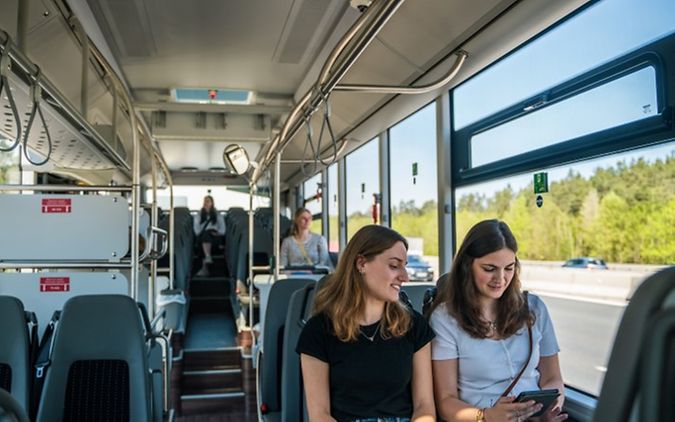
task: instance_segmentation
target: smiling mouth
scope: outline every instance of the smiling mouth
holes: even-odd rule
[[[395,290],[400,291],[401,286],[397,284],[391,284],[391,285]]]

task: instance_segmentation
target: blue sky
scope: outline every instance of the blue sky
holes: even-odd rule
[[[539,38],[527,47],[517,51],[453,91],[457,113],[454,117],[458,126],[463,126],[527,98],[672,32],[675,27],[675,0],[604,0],[592,6],[579,15]],[[528,143],[541,146],[614,125],[619,121],[630,122],[656,113],[653,72],[646,69],[614,82],[614,88],[587,92],[583,102],[585,110],[579,108],[582,99],[559,103],[548,113],[531,113],[531,128]],[[418,207],[427,200],[436,198],[436,184],[435,109],[433,103],[391,128],[391,202],[394,207],[402,200],[414,199]],[[374,140],[347,156],[347,199],[348,215],[356,210],[367,211],[372,201],[372,193],[378,190],[377,140]],[[573,169],[588,177],[595,168],[615,165],[617,161],[643,156],[650,161],[671,154],[675,147],[671,144],[620,156],[613,156],[574,165]],[[461,189],[458,197],[473,190],[489,195],[510,183],[515,190],[531,181],[532,173]],[[482,149],[476,151],[484,162],[494,161],[489,155],[503,155],[514,149],[488,141]],[[567,175],[570,165],[549,170],[549,182]],[[412,165],[417,162],[419,173],[413,185]],[[611,107],[600,107],[609,94]],[[361,183],[366,183],[366,192],[362,198]],[[517,142],[525,142],[521,135]],[[498,138],[505,139],[502,132]]]

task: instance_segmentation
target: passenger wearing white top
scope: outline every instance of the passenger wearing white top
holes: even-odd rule
[[[561,413],[564,389],[558,358],[559,349],[552,323],[545,305],[538,297],[521,293],[516,240],[506,223],[496,220],[485,220],[475,225],[467,234],[455,257],[449,279],[439,291],[431,309],[430,323],[436,334],[432,344],[432,358],[435,398],[441,418],[448,421],[485,421],[489,422],[538,420],[549,421],[561,421],[567,419],[567,414]],[[518,403],[513,400],[521,391],[557,388],[562,395],[539,418],[529,418],[541,410],[541,405],[531,401]],[[533,337],[530,357],[529,331]],[[518,378],[511,391],[506,389]]]
[[[196,238],[196,242],[201,245],[204,254],[203,265],[197,275],[204,276],[208,276],[208,269],[207,265],[213,262],[212,257],[212,245],[220,241],[219,238],[225,235],[225,225],[223,217],[215,209],[213,198],[210,194],[204,197],[203,206],[198,217],[194,219],[193,227]]]

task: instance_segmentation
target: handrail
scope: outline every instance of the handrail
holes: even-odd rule
[[[118,166],[127,171],[131,170],[124,159],[113,149],[106,142],[91,125],[74,107],[66,98],[47,78],[41,77],[37,83],[45,93],[54,99],[60,109],[65,112],[67,116],[84,130],[86,136]],[[10,42],[8,42],[9,35],[0,30],[0,37],[2,41],[0,48],[5,51],[18,67],[27,75],[35,75],[38,69],[37,66],[20,51]]]
[[[66,262],[62,261],[54,262],[49,262],[44,260],[38,261],[20,261],[4,262],[0,261],[0,269],[126,269],[131,268],[131,261],[127,259],[119,262],[91,261]]]
[[[25,190],[41,192],[45,191],[62,192],[67,192],[71,191],[76,192],[118,192],[127,193],[132,191],[131,186],[94,186],[48,185],[0,185],[0,192],[5,191],[23,191]]]
[[[371,7],[362,15],[348,32],[345,40],[341,41],[334,49],[316,85],[309,90],[295,106],[286,120],[281,131],[261,154],[263,159],[253,173],[251,179],[251,184],[255,184],[265,171],[272,163],[276,154],[282,152],[304,123],[299,117],[304,114],[303,109],[307,105],[307,113],[311,115],[347,72],[385,24],[405,0],[382,0],[379,8]],[[343,60],[336,65],[337,59],[352,41],[354,45]],[[353,28],[356,27],[362,31],[361,35],[356,39],[358,31]],[[369,22],[370,26],[364,23]]]
[[[422,94],[430,92],[440,88],[447,84],[458,73],[468,56],[468,52],[460,50],[455,53],[457,57],[454,63],[447,73],[441,78],[435,82],[419,86],[410,87],[406,86],[378,85],[348,84],[339,84],[334,87],[334,90],[345,91],[355,91],[369,93],[402,94]]]

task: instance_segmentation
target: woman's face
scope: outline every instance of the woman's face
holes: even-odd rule
[[[399,241],[390,248],[375,257],[370,261],[363,260],[357,263],[357,268],[363,277],[366,289],[366,295],[374,299],[387,302],[394,302],[398,300],[401,283],[409,281],[406,269],[407,257],[407,251],[403,243]]]
[[[213,206],[213,202],[210,197],[205,197],[203,201],[203,208],[207,210],[207,211],[211,209]]]
[[[312,219],[312,215],[308,212],[302,212],[296,219],[296,224],[300,230],[306,230],[310,228]]]
[[[473,279],[476,287],[481,297],[498,300],[503,294],[511,282],[513,278],[515,270],[516,254],[508,248],[504,248],[479,258],[474,259],[472,266]]]

